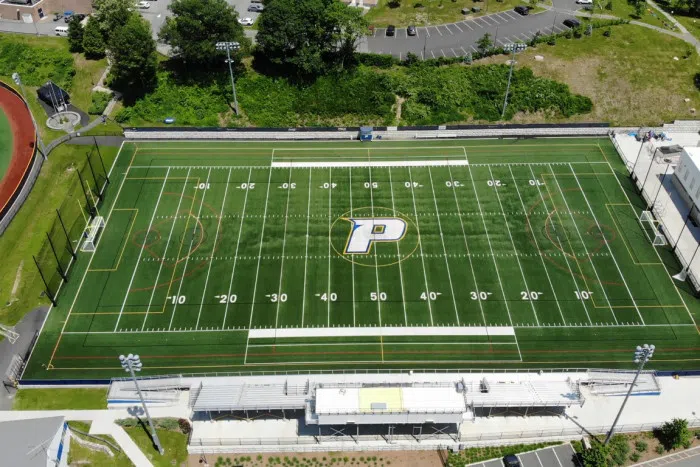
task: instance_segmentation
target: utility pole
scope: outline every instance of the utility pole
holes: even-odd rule
[[[236,115],[239,115],[239,111],[236,93],[235,84],[234,78],[232,70],[232,61],[230,53],[231,50],[237,51],[240,47],[240,44],[237,42],[220,42],[216,43],[216,50],[225,50],[227,55],[226,64],[227,62],[229,70],[232,88],[234,101],[234,108]]]
[[[634,362],[638,364],[638,368],[627,394],[613,423],[604,443],[606,445],[608,444],[614,433],[615,428],[618,422],[624,408],[636,384],[636,382],[644,366],[652,357],[655,349],[654,345],[645,344],[642,346],[637,346],[634,355],[635,357]]]
[[[161,444],[146,405],[136,377],[135,375],[135,371],[141,371],[143,364],[141,363],[139,355],[128,354],[127,356],[121,355],[119,357],[122,367],[125,371],[130,372],[132,377],[149,424],[153,441],[161,455],[165,454]]]
[[[515,57],[516,53],[520,52],[526,49],[527,45],[523,43],[512,43],[504,45],[504,49],[511,52],[511,59],[510,68],[507,85],[502,112],[501,119],[504,119],[505,114],[508,102],[508,96],[511,83],[513,70],[515,62]]]

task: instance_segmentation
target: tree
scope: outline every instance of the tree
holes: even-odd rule
[[[664,424],[661,428],[661,441],[668,451],[682,446],[690,440],[690,433],[688,429],[688,424],[687,420],[674,418],[672,421],[664,423]]]
[[[103,33],[105,39],[108,43],[112,33],[122,26],[125,25],[131,16],[139,16],[133,9],[135,0],[95,0],[93,2],[96,12],[93,17],[97,20]]]
[[[606,467],[609,465],[608,460],[610,452],[608,446],[600,442],[594,442],[589,449],[584,449],[580,456],[582,465],[584,467]]]
[[[150,25],[144,19],[137,15],[132,15],[124,25],[113,32],[109,45],[110,57],[112,61],[112,66],[110,74],[110,84],[116,88],[133,94],[150,90],[155,86],[157,79],[157,60],[156,45],[152,35]]]
[[[245,38],[243,28],[238,22],[238,13],[224,0],[174,0],[168,7],[174,16],[168,18],[159,33],[159,38],[173,48],[173,52],[190,65],[202,67],[220,66],[226,53],[216,50],[216,42],[238,41],[245,50],[249,41]]]
[[[83,33],[83,49],[86,57],[92,59],[98,59],[105,56],[105,40],[98,21],[91,20],[88,21]]]
[[[493,44],[490,34],[486,33],[477,41],[477,49],[478,49],[480,53],[484,54],[488,52],[492,46]]]
[[[358,39],[367,29],[367,22],[361,15],[360,11],[335,0],[276,0],[268,3],[260,19],[256,40],[262,56],[276,67],[282,66],[301,79],[311,79],[333,69],[343,68],[349,57],[353,55]]]
[[[68,34],[69,50],[74,53],[78,53],[83,51],[83,38],[84,32],[83,27],[77,17],[73,16],[69,22],[68,30]]]

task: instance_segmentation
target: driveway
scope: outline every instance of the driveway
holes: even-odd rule
[[[401,60],[410,52],[422,58],[456,57],[477,51],[476,42],[487,33],[500,46],[519,41],[529,41],[538,31],[544,34],[560,33],[567,29],[562,23],[565,19],[574,17],[574,11],[578,8],[574,0],[554,0],[554,8],[535,14],[522,16],[511,10],[463,20],[459,22],[435,26],[418,27],[416,36],[408,37],[405,28],[397,28],[395,36],[387,37],[385,28],[376,28],[373,34],[360,44],[359,51],[393,55]]]
[[[567,444],[546,448],[517,455],[521,463],[522,467],[579,467],[574,459],[575,452],[571,444]],[[503,461],[500,459],[471,464],[470,467],[503,467]]]

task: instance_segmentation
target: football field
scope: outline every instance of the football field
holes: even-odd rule
[[[698,300],[674,283],[665,264],[667,252],[651,245],[651,234],[638,221],[641,205],[608,139],[523,140],[448,140],[415,142],[330,143],[132,142],[125,143],[114,165],[104,204],[98,208],[106,223],[94,252],[81,254],[44,327],[24,377],[32,379],[119,376],[119,353],[139,353],[148,373],[172,373],[399,368],[463,368],[630,367],[633,346],[647,342],[657,345],[656,368],[697,367],[700,338],[695,321]]]

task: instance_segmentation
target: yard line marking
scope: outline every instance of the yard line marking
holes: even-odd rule
[[[330,298],[331,288],[331,245],[332,237],[331,239],[332,213],[332,168],[329,167],[328,171],[329,179],[329,187],[328,191],[329,195],[328,200],[328,271],[327,292],[328,296],[327,305],[327,323],[330,327],[330,316],[331,302]],[[376,255],[376,249],[375,252]]]
[[[533,239],[538,252],[542,252],[536,237],[535,232],[530,221],[530,217],[527,212],[524,202],[519,190],[514,174],[510,165],[508,167],[522,207],[525,214],[525,218],[532,234]],[[541,262],[549,283],[551,289],[564,324],[566,323],[558,298],[542,255],[539,255]]]
[[[570,265],[566,254],[563,254],[564,259],[569,270],[575,287],[586,315],[590,324],[592,324],[592,321],[588,312],[585,301],[582,296],[581,291],[579,287],[578,282],[575,277],[573,270]],[[563,244],[556,228],[554,222],[552,225],[555,236],[559,245],[559,247],[563,252]],[[544,207],[547,212],[548,210],[547,205],[544,197],[540,189],[539,185],[536,185],[539,194],[542,201]],[[529,166],[530,171],[532,176],[534,180],[538,180],[531,166]],[[553,209],[556,209],[556,206],[553,206]],[[566,321],[563,322],[566,324]],[[572,251],[573,254],[573,248]]]
[[[262,257],[262,253],[264,233],[265,229],[270,187],[271,183],[271,177],[273,169],[271,166],[269,171],[265,202],[264,204],[263,221],[259,243],[260,243],[256,270],[256,274],[252,299],[248,329],[252,327],[257,288],[259,276],[260,265]],[[247,361],[249,335],[246,342],[246,347],[244,359],[244,365]]]
[[[518,251],[515,245],[509,226],[507,218],[504,211],[503,216],[504,222],[506,226],[506,230],[510,239],[513,250],[516,254],[516,261],[519,267],[524,284],[528,294],[531,292],[530,288],[528,284],[519,258]],[[488,167],[490,177],[493,182],[493,186],[501,211],[503,211],[503,206],[500,197],[499,192],[499,188],[495,183],[491,167]],[[540,326],[538,316],[534,306],[534,300],[529,300],[537,325]]]
[[[133,271],[129,284],[126,290],[123,302],[113,331],[117,331],[118,327],[129,293],[139,265],[141,261],[141,257],[149,236],[146,234],[150,231],[165,187],[170,170],[170,168],[168,168],[153,212],[147,231],[140,249],[136,264]]]
[[[511,315],[509,309],[508,299],[505,292],[496,260],[495,254],[494,254],[484,216],[482,214],[481,218],[485,231],[487,240],[493,261],[499,283],[504,300],[504,302],[511,326],[513,326],[512,316]],[[476,187],[471,169],[471,166],[467,166],[472,184],[472,189],[473,189],[479,210],[479,212],[483,214],[483,212]],[[522,362],[522,356],[520,353],[519,345],[518,350]]]
[[[564,202],[566,208],[573,223],[586,255],[590,257],[589,253],[579,229],[576,223],[572,213],[569,208],[568,202],[564,196],[564,193],[552,168],[551,164],[547,164],[556,184]],[[597,269],[594,264],[591,257],[590,265],[591,264],[597,280],[603,292],[604,297],[607,302],[616,324],[618,323],[616,316],[612,308],[612,305],[608,297],[603,283],[600,279]],[[572,254],[573,252],[573,246],[572,248]]]
[[[454,184],[454,179],[451,171],[451,167],[448,165],[448,170],[452,186],[452,190],[456,205],[461,228],[463,235],[464,242],[471,271],[475,289],[478,295],[480,290],[477,283],[476,276],[470,251],[467,240],[466,230],[465,232],[462,216],[458,213],[460,212],[460,207]],[[484,326],[487,326],[482,300],[478,300]]]
[[[204,302],[204,300],[208,284],[211,269],[213,262],[211,258],[214,254],[216,247],[219,233],[225,205],[232,169],[229,169],[229,172],[227,178],[225,190],[220,211],[220,213],[211,253],[210,255],[209,264],[208,268],[201,300],[200,301],[200,307],[195,327],[196,330],[198,327]],[[227,302],[229,301],[227,297]]]
[[[609,253],[612,258],[618,272],[628,293],[637,312],[643,325],[645,324],[644,320],[641,314],[631,291],[615,257],[608,242],[604,241]],[[584,191],[583,190],[577,175],[576,174],[573,167],[569,163],[569,167],[579,188],[580,189],[591,215],[593,218],[600,232],[602,232],[601,227]]]
[[[444,258],[448,276],[448,280],[450,287],[452,298],[457,324],[460,325],[459,317],[453,285],[451,275],[444,238],[443,232],[441,226],[440,216],[435,193],[434,186],[431,169],[428,166],[428,170],[431,186],[436,214],[437,221],[439,229],[440,237],[445,257]],[[426,294],[430,294],[430,291],[426,289]],[[429,296],[427,301],[431,301],[430,300]]]
[[[171,240],[175,225],[177,222],[177,218],[186,187],[189,182],[189,176],[191,169],[190,167],[187,172],[180,197],[178,203],[177,207],[175,211],[175,217],[172,224],[163,254],[163,257],[167,257],[167,251]],[[156,277],[151,295],[149,299],[149,303],[147,309],[146,307],[146,312],[142,326],[142,331],[145,327],[146,321],[151,307],[155,292],[157,288],[158,282],[162,269],[165,259],[161,258],[160,265]]]
[[[291,195],[291,190],[292,169],[290,166],[289,172],[289,176],[288,180],[287,187],[288,194],[286,204],[284,229],[283,234],[283,246],[281,256],[280,276],[278,288],[278,296],[281,297],[282,293],[282,286],[285,254],[286,242],[287,227],[288,223],[289,203]],[[279,312],[282,300],[278,298],[277,305],[275,321],[275,328],[279,327],[278,326],[278,322]]]
[[[377,247],[376,244],[374,248],[375,270],[376,274],[377,296],[378,313],[379,325],[382,326],[381,307],[381,300],[379,296],[380,292],[379,271],[377,256]],[[370,202],[372,218],[374,216],[374,207],[373,194],[372,177],[372,173],[371,166],[369,166],[369,184],[371,203]],[[369,148],[368,150],[368,158],[369,156]],[[383,351],[383,345],[382,347],[382,353]],[[374,230],[374,224],[373,227]]]
[[[429,288],[426,271],[421,239],[420,235],[419,220],[417,214],[417,210],[415,198],[414,185],[412,177],[412,172],[409,166],[408,170],[411,189],[415,220],[417,230],[418,240],[423,272],[424,279],[426,290],[427,292]],[[426,300],[428,307],[430,316],[430,320],[431,326],[434,324],[432,312],[432,308],[430,300]]]
[[[353,326],[356,326],[356,311],[355,306],[356,308],[355,293],[355,267],[354,260],[351,264],[352,268],[352,285],[353,307]],[[352,185],[352,168],[349,168],[348,173],[349,171],[349,186],[350,212],[353,213]]]
[[[243,223],[245,218],[245,214],[249,189],[245,189],[244,201],[241,213],[241,220],[239,224],[239,232],[237,238],[236,246],[234,255],[234,260],[228,289],[227,296],[230,297],[237,263],[239,247],[242,231]],[[222,328],[226,327],[225,326],[229,304],[230,300],[227,299],[226,302],[225,311],[222,324]],[[252,169],[250,167],[247,182],[247,187],[249,187],[252,173]]]
[[[404,314],[404,324],[408,325],[406,305],[405,291],[402,271],[401,260],[401,256],[399,242],[396,242],[397,252],[398,258],[399,260],[398,265],[400,276],[401,287],[403,308]],[[389,167],[389,182],[391,193],[392,205],[392,209],[395,213],[395,202],[393,188],[391,171],[391,167]]]
[[[191,239],[181,278],[177,293],[176,295],[179,297],[186,275],[187,267],[191,256],[190,253],[192,245],[194,241],[195,236],[199,222],[195,222]],[[205,197],[208,190],[202,190],[203,192],[200,203],[196,219],[199,220],[204,202]],[[173,309],[169,326],[169,330],[172,326],[172,325],[178,304],[179,304],[179,300],[176,300]],[[208,172],[207,178],[205,183],[208,185],[212,169],[210,168]],[[202,229],[202,236],[204,232]]]
[[[305,311],[306,303],[307,274],[308,256],[309,230],[310,213],[311,195],[312,172],[312,168],[309,168],[308,190],[307,209],[307,221],[306,226],[305,249],[304,276],[303,301],[302,299],[302,313],[301,326],[304,326]]]

